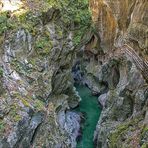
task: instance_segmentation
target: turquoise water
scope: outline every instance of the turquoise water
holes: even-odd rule
[[[77,145],[77,148],[94,148],[93,138],[95,129],[96,129],[97,122],[98,122],[101,111],[101,109],[98,104],[97,97],[91,95],[91,91],[85,86],[79,85],[75,85],[76,89],[78,92],[82,100],[79,105],[79,106],[76,110],[76,111],[81,112],[85,114],[85,118],[86,118],[82,128],[82,140],[81,138]]]

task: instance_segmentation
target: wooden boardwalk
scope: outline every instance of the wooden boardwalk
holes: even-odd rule
[[[111,52],[108,53],[104,55],[98,55],[98,59],[102,61],[104,63],[105,61],[109,61],[107,60],[114,58],[112,57],[116,58],[123,57],[121,56],[125,55],[129,56],[132,59],[136,66],[141,72],[143,76],[146,80],[148,83],[148,61],[145,60],[139,56],[133,48],[126,44],[124,44],[124,45],[118,48],[117,48]]]
[[[145,60],[140,57],[133,48],[126,44],[124,45],[120,48],[122,52],[126,54],[132,58],[133,60],[133,61],[137,67],[142,73],[143,76],[146,80],[148,83],[148,61]]]

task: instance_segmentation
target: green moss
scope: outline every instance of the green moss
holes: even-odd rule
[[[30,32],[33,36],[37,34],[38,30],[37,32],[38,29],[37,27],[38,25],[39,23],[40,25],[40,17],[38,16],[36,16],[36,14],[30,11],[28,11],[18,17],[19,22],[20,26],[21,27],[25,29],[26,31]]]
[[[127,130],[128,126],[129,125],[121,125],[121,126],[117,128],[115,132],[111,134],[109,138],[110,140],[110,148],[114,148],[117,147],[117,142],[119,138],[120,138],[122,134],[125,134],[123,133]]]
[[[35,43],[35,48],[37,53],[40,55],[44,56],[45,55],[49,55],[52,47],[53,46],[51,40],[50,42],[50,38],[46,36],[44,36],[42,37],[37,39]]]
[[[35,100],[34,105],[35,109],[39,110],[43,110],[45,105],[44,102],[43,102],[39,100]]]
[[[148,126],[146,125],[145,125],[141,127],[141,130],[142,128],[140,137],[141,141],[141,144],[143,147],[146,146],[146,143],[148,147],[147,134],[148,136]]]
[[[32,68],[28,67],[28,65],[27,65],[23,63],[22,63],[16,59],[13,59],[11,62],[11,66],[12,66],[14,70],[20,74],[26,75],[31,73],[33,70]]]
[[[61,27],[57,25],[55,27],[56,33],[58,36],[58,37],[62,38],[63,36],[63,31]]]
[[[21,72],[22,70],[17,60],[15,59],[13,59],[11,63],[11,64],[15,70]]]
[[[20,109],[17,103],[15,103],[12,105],[11,105],[10,109],[11,107],[9,114],[9,115],[14,122],[20,121],[21,119],[21,115],[18,114],[18,112]]]
[[[142,145],[141,148],[147,148],[148,146],[148,142],[146,145],[146,143]]]
[[[74,45],[78,45],[80,42],[83,35],[83,32],[81,31],[75,31],[73,41]]]
[[[114,148],[118,147],[118,141],[122,139],[120,138],[127,133],[127,131],[131,130],[132,129],[132,131],[141,119],[142,121],[143,117],[141,116],[137,116],[139,117],[132,119],[134,120],[131,120],[128,122],[122,124],[117,127],[114,132],[112,132],[109,136],[110,145],[109,143],[110,147],[110,148]],[[129,128],[130,126],[133,127],[131,129]]]
[[[0,66],[0,78],[3,77],[3,70]]]
[[[16,92],[13,96],[13,97],[18,99],[21,100],[24,105],[24,106],[29,107],[30,107],[30,102],[26,100],[29,98],[23,98],[20,94]],[[13,107],[14,112],[16,108],[19,108],[18,104],[13,104],[12,109]]]
[[[6,125],[4,121],[2,120],[0,120],[0,136],[2,132],[3,133],[5,128],[5,124]]]
[[[27,99],[21,98],[21,100],[24,105],[24,106],[29,107],[30,107],[30,103],[26,100]]]
[[[142,135],[144,135],[147,131],[148,133],[148,126],[144,126],[144,128],[142,130]]]
[[[58,32],[59,37],[62,37],[63,35],[63,33],[60,29]]]
[[[17,122],[21,120],[22,119],[20,115],[19,116],[18,114],[14,116],[14,121]]]

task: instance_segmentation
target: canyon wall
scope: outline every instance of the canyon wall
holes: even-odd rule
[[[79,97],[76,93],[73,86],[73,79],[71,75],[71,69],[73,61],[73,48],[74,48],[72,40],[73,33],[68,28],[64,28],[68,24],[62,16],[61,11],[58,6],[51,7],[50,3],[45,1],[35,2],[27,1],[28,3],[22,4],[18,10],[12,11],[0,11],[0,90],[0,148],[28,147],[48,147],[52,148],[67,147],[76,147],[76,139],[79,129],[80,116],[74,112],[68,111],[70,107],[74,107],[78,105]],[[6,7],[8,4],[16,6],[16,4],[22,1],[11,2],[7,1],[3,1],[3,9],[6,8],[10,9],[14,7]]]
[[[147,14],[148,2],[145,0],[124,0],[126,1],[118,0],[90,0],[90,9],[92,13],[92,18],[95,25],[96,31],[97,32],[99,36],[101,41],[100,44],[104,51],[109,50],[116,48],[114,47],[120,47],[127,43],[134,47],[135,50],[145,58],[147,58],[148,38],[147,40],[148,31],[147,33],[148,27],[147,25],[148,21]]]
[[[90,0],[90,7],[95,32],[90,41],[85,45],[84,52],[83,66],[85,70],[85,76],[83,76],[82,82],[88,85],[94,94],[99,96],[98,99],[104,108],[97,126],[94,139],[98,148],[115,148],[124,147],[137,148],[139,147],[146,148],[148,144],[147,134],[148,134],[147,128],[148,122],[148,85],[147,81],[148,73],[148,67],[147,63],[148,57],[148,16],[147,18],[148,2],[144,0]]]

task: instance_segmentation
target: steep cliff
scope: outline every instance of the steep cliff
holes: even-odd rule
[[[98,99],[103,106],[103,110],[101,114],[101,117],[98,123],[94,139],[98,148],[108,148],[131,147],[135,148],[142,147],[147,147],[148,121],[148,80],[148,40],[147,36],[148,26],[148,21],[147,16],[148,2],[145,0],[97,0],[90,0],[90,9],[92,13],[92,18],[94,26],[94,33],[91,38],[84,47],[83,59],[79,59],[80,63],[79,64],[84,75],[81,79],[82,82],[88,85],[94,94],[99,96]],[[79,79],[77,75],[75,79]]]
[[[80,116],[77,114],[68,110],[78,105],[79,98],[73,86],[73,80],[71,72],[74,54],[74,45],[77,44],[81,32],[75,31],[75,27],[81,27],[85,29],[80,22],[81,20],[80,15],[85,16],[85,8],[88,3],[76,3],[72,5],[67,1],[30,1],[22,1],[18,0],[14,1],[5,0],[0,3],[0,63],[0,148],[19,147],[58,147],[76,147],[76,139],[79,129]],[[82,4],[83,8],[82,14],[75,15],[79,13],[75,9],[79,11],[82,9],[77,6]]]
[[[147,53],[148,42],[147,41],[147,10],[148,4],[146,0],[124,0],[126,1],[118,0],[113,0],[115,1],[109,0],[90,0],[90,8],[92,11],[92,18],[94,23],[96,27],[96,30],[101,40],[100,45],[104,50],[111,50],[112,48],[119,47],[126,43],[130,44],[138,52],[145,58],[147,58],[147,56],[145,56]]]

